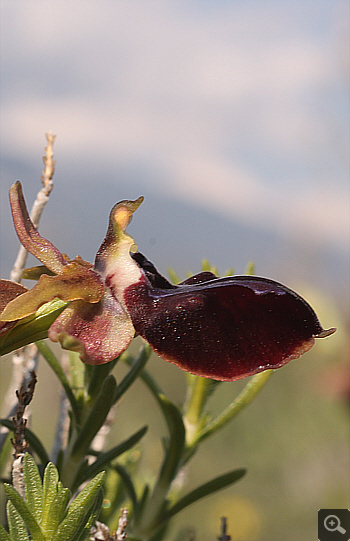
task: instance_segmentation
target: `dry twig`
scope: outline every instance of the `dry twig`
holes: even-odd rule
[[[26,408],[30,403],[33,397],[34,392],[37,379],[34,371],[32,371],[30,375],[30,379],[28,383],[27,388],[21,387],[20,391],[16,391],[18,402],[17,412],[15,417],[13,417],[14,431],[14,437],[11,442],[15,450],[14,456],[14,460],[12,469],[13,485],[22,497],[25,498],[24,480],[23,473],[23,462],[25,451],[28,447],[28,443],[25,438],[25,429],[28,421],[23,416]]]
[[[30,377],[30,372],[36,369],[38,358],[38,351],[35,344],[23,348],[13,355],[13,364],[12,377],[2,409],[3,413],[2,417],[10,418],[16,410],[17,403],[12,400],[16,390],[22,386],[25,387]],[[53,161],[53,145],[56,136],[50,131],[46,136],[47,141],[46,154],[43,158],[45,168],[42,173],[41,179],[43,186],[38,193],[30,214],[33,224],[37,227],[43,210],[53,187],[52,179],[55,168],[55,161]],[[10,275],[10,279],[15,282],[21,283],[21,275],[26,263],[28,253],[22,245],[18,253],[17,257]],[[0,451],[5,441],[8,431],[5,427],[1,427],[0,432]]]

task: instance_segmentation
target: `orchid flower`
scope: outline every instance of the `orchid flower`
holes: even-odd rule
[[[142,196],[134,201],[121,201],[112,208],[106,237],[98,251],[93,265],[77,257],[72,261],[38,233],[29,218],[19,181],[10,189],[10,200],[16,231],[23,246],[44,264],[39,281],[31,290],[17,293],[17,297],[7,303],[0,318],[4,325],[27,318],[47,303],[57,299],[68,303],[48,329],[48,337],[55,342],[60,342],[63,348],[79,352],[82,360],[88,364],[102,364],[111,361],[123,352],[137,333],[145,339],[160,357],[193,374],[219,380],[233,381],[272,368],[277,368],[300,356],[312,347],[315,338],[330,336],[336,329],[323,330],[314,311],[304,299],[283,285],[265,278],[244,275],[221,278],[210,272],[202,272],[176,285],[167,281],[140,252],[130,253],[135,241],[125,232],[131,217],[143,201]]]

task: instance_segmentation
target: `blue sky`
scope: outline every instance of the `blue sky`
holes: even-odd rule
[[[53,234],[63,251],[68,251],[58,233],[72,237],[72,228],[81,253],[91,259],[104,233],[108,211],[117,200],[146,195],[138,232],[146,247],[163,234],[171,208],[177,209],[178,230],[184,244],[187,238],[180,222],[191,224],[191,213],[207,215],[245,228],[303,247],[303,258],[309,249],[346,255],[349,244],[349,181],[348,156],[349,128],[348,78],[349,4],[340,0],[272,1],[88,1],[1,1],[1,79],[2,229],[6,230],[4,246],[14,239],[7,212],[7,190],[16,177],[22,180],[29,203],[38,189],[44,133],[51,129],[58,135],[55,151],[58,164],[49,215],[45,219],[46,235]],[[202,257],[208,256],[208,235],[194,222],[195,243],[203,246]],[[160,224],[150,224],[149,211],[160,214]],[[146,226],[152,230],[146,243],[142,235]],[[88,221],[89,240],[84,237],[84,219]],[[176,236],[176,226],[167,232],[169,238]]]

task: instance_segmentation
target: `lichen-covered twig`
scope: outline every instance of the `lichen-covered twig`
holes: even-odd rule
[[[16,399],[16,390],[22,387],[26,388],[31,378],[31,372],[36,370],[39,355],[36,345],[32,344],[17,351],[12,357],[12,374],[4,400],[1,417],[6,418],[11,418],[16,414],[18,403]],[[5,427],[0,427],[0,451],[1,451],[8,433],[8,429]]]
[[[35,227],[37,227],[43,210],[48,200],[50,194],[53,188],[53,183],[52,179],[55,169],[55,161],[53,161],[53,145],[56,137],[51,131],[46,134],[47,144],[45,148],[46,153],[43,157],[45,168],[42,173],[41,179],[43,186],[38,193],[30,214],[31,219]],[[18,253],[17,257],[10,275],[10,280],[20,283],[21,281],[21,275],[26,263],[28,253],[22,245]]]
[[[34,371],[31,371],[30,375],[30,379],[26,388],[22,385],[19,391],[17,389],[16,394],[18,401],[18,405],[16,415],[13,419],[14,429],[14,438],[10,440],[15,450],[14,455],[14,460],[12,470],[13,486],[24,499],[25,497],[23,470],[23,462],[25,451],[28,447],[28,443],[25,438],[25,430],[27,423],[27,419],[24,418],[24,413],[26,408],[30,403],[33,397],[34,392],[37,379]]]

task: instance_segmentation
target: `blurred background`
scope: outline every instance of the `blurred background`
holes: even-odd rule
[[[257,274],[273,278],[297,290],[313,305],[324,327],[338,326],[338,334],[317,343],[311,352],[277,372],[253,405],[219,435],[204,444],[187,475],[186,490],[234,467],[248,466],[248,475],[235,486],[184,511],[177,519],[176,528],[194,528],[197,540],[210,541],[219,535],[220,516],[226,515],[233,541],[307,540],[316,538],[318,508],[349,507],[349,349],[348,345],[349,305],[349,2],[340,0],[230,1],[59,1],[1,1],[1,277],[8,277],[19,246],[8,209],[8,188],[17,179],[21,179],[29,208],[40,186],[45,131],[57,134],[54,150],[57,161],[54,189],[41,221],[40,231],[65,253],[92,261],[106,231],[109,211],[117,200],[146,196],[129,229],[141,251],[165,274],[170,266],[184,279],[187,271],[198,272],[205,257],[223,273],[229,268],[242,275],[249,260],[255,261]],[[161,456],[159,437],[165,429],[146,390],[137,382],[139,402],[133,401],[134,392],[121,404],[113,441],[119,441],[144,423],[150,424],[143,467],[150,472]],[[47,411],[47,396],[58,391],[54,377],[44,365],[40,367],[33,426],[50,446],[52,416]],[[150,366],[171,398],[180,403],[184,392],[184,374],[154,357]],[[213,411],[219,412],[239,390],[241,383],[224,383],[212,400]],[[10,376],[10,363],[2,363],[1,394]]]

